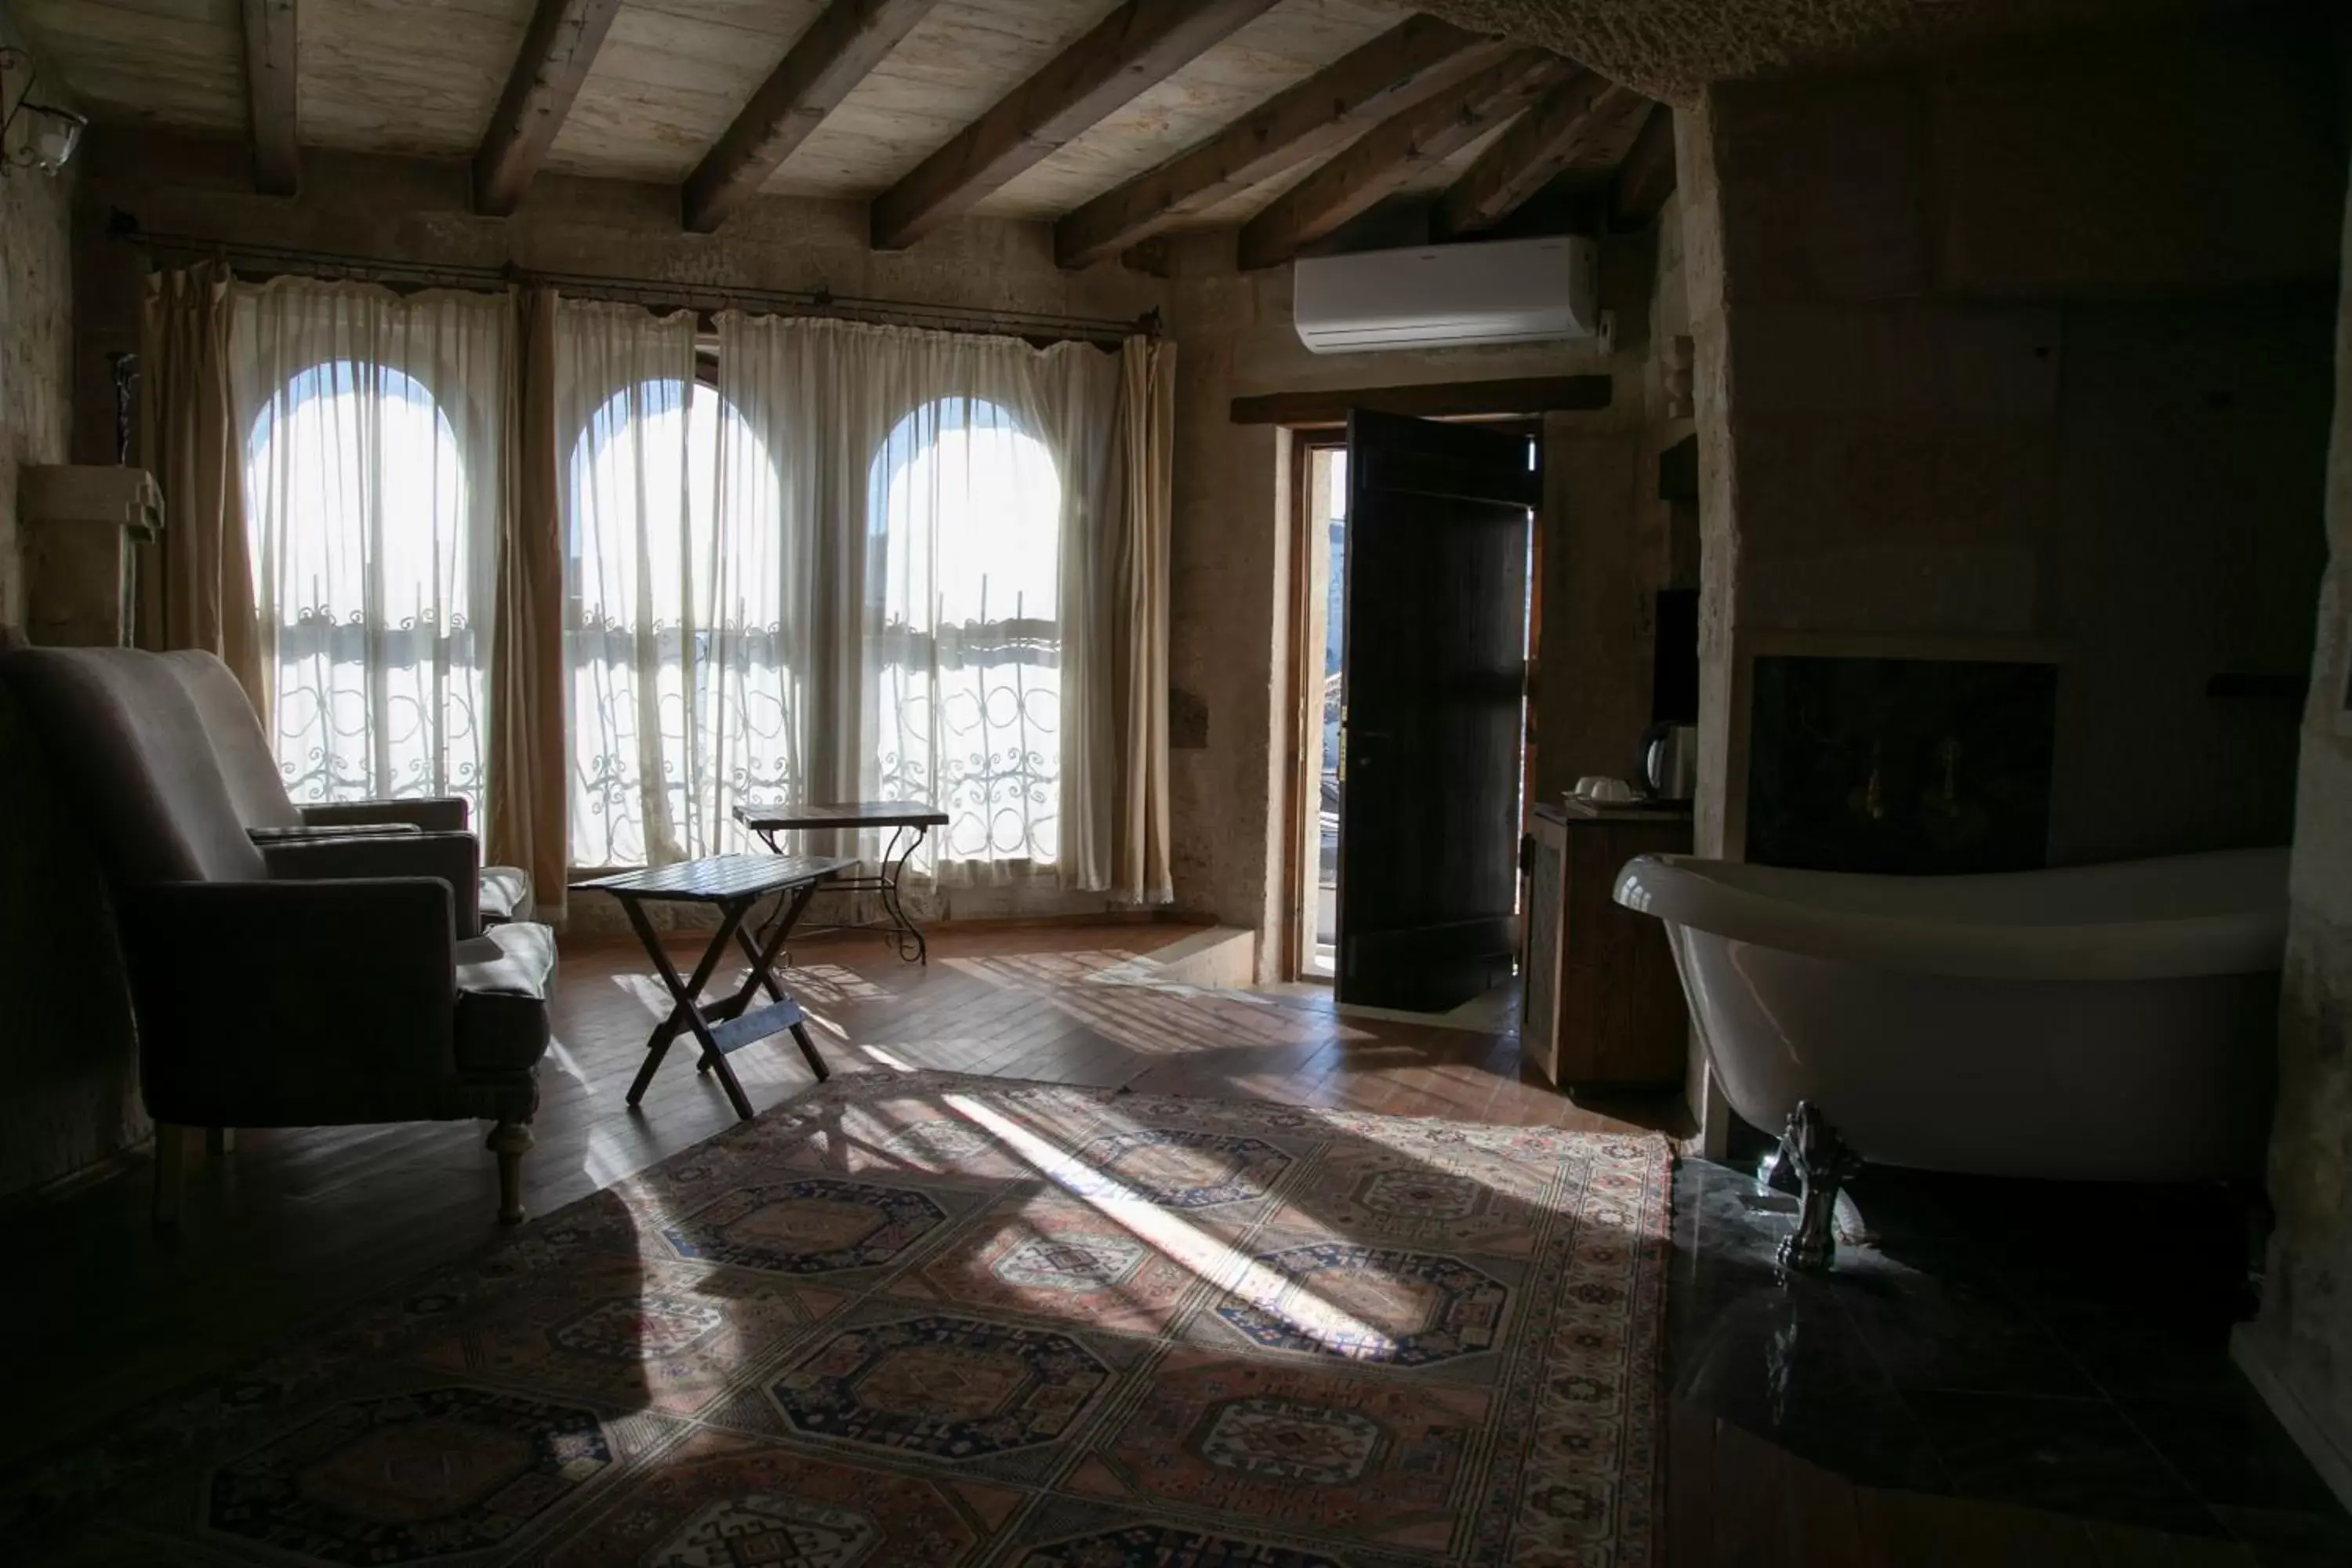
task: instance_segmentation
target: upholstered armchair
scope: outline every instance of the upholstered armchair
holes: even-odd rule
[[[132,650],[37,648],[0,654],[0,670],[74,795],[108,869],[131,980],[145,1106],[157,1122],[157,1218],[176,1218],[184,1128],[336,1125],[423,1120],[493,1119],[502,1221],[520,1220],[520,1163],[537,1102],[536,1067],[549,1041],[548,1005],[555,960],[552,932],[534,923],[506,922],[474,936],[468,922],[477,858],[470,835],[411,832],[256,840],[247,832],[195,702],[168,658]]]
[[[388,799],[296,805],[288,794],[268,739],[242,686],[223,661],[206,651],[179,651],[162,656],[194,701],[228,789],[232,804],[249,834],[258,839],[410,828],[427,833],[464,833],[469,828],[467,802],[453,796]],[[480,867],[475,876],[480,921],[487,923],[529,919],[534,908],[529,874],[514,867]]]

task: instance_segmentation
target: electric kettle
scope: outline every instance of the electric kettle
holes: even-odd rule
[[[1643,735],[1638,773],[1646,790],[1654,798],[1670,801],[1688,801],[1695,794],[1696,765],[1696,726],[1685,723],[1663,723],[1651,726]]]

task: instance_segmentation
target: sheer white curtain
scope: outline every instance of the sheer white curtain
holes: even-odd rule
[[[572,861],[589,868],[668,863],[701,851],[700,763],[691,744],[688,693],[691,647],[696,635],[691,568],[697,521],[708,531],[713,478],[707,415],[700,432],[692,417],[696,381],[695,321],[688,313],[657,318],[634,306],[563,300],[558,307],[556,417],[567,582],[565,640],[570,691]]]
[[[231,380],[246,466],[244,507],[274,746],[289,789],[298,800],[457,794],[482,806],[487,678],[512,342],[512,310],[504,297],[434,292],[401,297],[381,288],[287,279],[235,288],[230,331]]]
[[[916,870],[950,883],[1040,881],[1079,889],[1108,887],[1112,799],[1109,667],[1099,581],[1118,439],[1118,362],[1099,349],[835,321],[720,316],[718,384],[746,432],[780,455],[773,491],[737,484],[722,528],[780,538],[780,668],[796,672],[789,685],[762,671],[766,692],[801,742],[797,767],[765,798],[919,800],[950,816]]]

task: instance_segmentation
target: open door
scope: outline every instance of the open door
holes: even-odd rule
[[[1531,512],[1541,494],[1532,441],[1524,436],[1359,410],[1349,414],[1336,992],[1339,1001],[1424,1011],[1447,1010],[1507,978],[1515,952],[1528,557]]]

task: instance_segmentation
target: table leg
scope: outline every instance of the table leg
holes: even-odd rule
[[[772,992],[779,1002],[788,1000],[772,980],[772,967],[777,954],[818,890],[820,884],[813,880],[795,891],[790,904],[762,950],[755,952],[753,960],[755,974],[770,977]],[[797,1045],[815,1079],[824,1082],[830,1074],[803,1023],[797,1018],[789,1026]]]
[[[790,892],[761,942],[755,943],[746,928],[739,926],[734,937],[751,961],[751,971],[737,994],[710,1014],[719,1019],[736,1017],[748,1008],[757,989],[763,987],[777,1005],[793,1002],[773,975],[773,963],[821,885],[814,880]],[[807,1065],[818,1081],[828,1079],[829,1073],[803,1024],[796,1020],[790,1026]],[[715,1058],[707,1057],[698,1064],[698,1071],[711,1071]],[[716,1060],[723,1068],[723,1058]]]
[[[721,928],[698,962],[690,981],[682,979],[635,899],[623,899],[623,905],[632,926],[675,1002],[672,1013],[648,1037],[646,1058],[625,1096],[628,1106],[637,1106],[680,1028],[689,1028],[708,1045],[708,1037],[695,999],[709,980],[740,921],[744,908],[736,906],[725,910]],[[740,1110],[750,1115],[730,1072],[727,1077]]]
[[[893,945],[902,962],[908,960],[911,944],[914,960],[928,967],[927,942],[919,930],[906,914],[898,888],[905,866],[928,836],[928,827],[917,823],[902,851],[898,846],[904,827],[894,829],[892,838],[884,854],[880,869],[880,899],[892,924]]]

